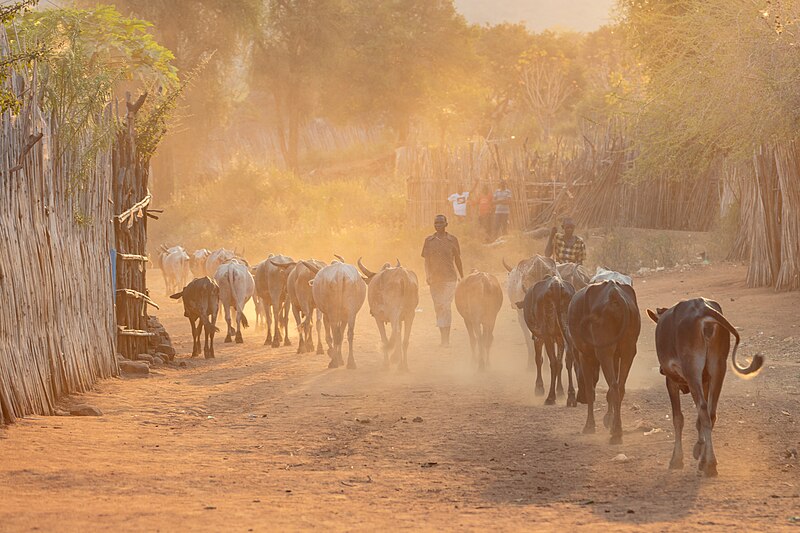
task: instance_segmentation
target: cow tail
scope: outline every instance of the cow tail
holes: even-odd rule
[[[740,342],[740,336],[738,332],[722,314],[708,305],[705,306],[705,315],[711,318],[735,337],[735,342],[731,357],[731,364],[735,373],[741,377],[755,377],[763,366],[764,360],[763,356],[759,354],[754,355],[750,364],[748,367],[740,367],[736,361],[737,348]],[[707,337],[704,330],[704,337],[708,343]]]
[[[202,322],[206,329],[206,331],[212,331],[218,332],[220,331],[218,327],[212,325],[210,321],[206,315],[202,314],[200,316],[201,323]]]
[[[244,328],[248,328],[249,324],[245,315],[242,308],[240,308],[240,304],[234,293],[234,301],[236,309],[237,315],[241,322],[241,324]],[[233,268],[228,268],[228,274],[229,284],[231,292],[233,292],[235,273]]]

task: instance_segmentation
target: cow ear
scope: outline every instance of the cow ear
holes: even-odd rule
[[[647,313],[653,322],[658,323],[659,315],[661,313],[657,314],[652,311],[653,310],[647,309]]]
[[[668,310],[667,308],[657,308],[656,311],[659,316],[660,316]]]
[[[517,302],[514,304],[517,309],[523,309],[524,307],[524,301],[519,301],[521,302]]]

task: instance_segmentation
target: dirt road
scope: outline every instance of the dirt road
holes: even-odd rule
[[[581,434],[586,408],[548,407],[533,392],[533,375],[526,371],[524,340],[507,301],[500,315],[490,372],[478,375],[470,366],[463,322],[456,322],[452,349],[437,349],[429,295],[425,290],[412,335],[409,374],[382,371],[376,327],[365,310],[356,326],[356,371],[326,369],[326,356],[295,355],[295,346],[273,350],[262,346],[263,331],[245,330],[245,345],[218,344],[216,361],[189,360],[190,335],[180,304],[162,297],[161,320],[172,333],[185,368],[157,368],[150,378],[109,380],[71,402],[88,402],[104,410],[104,417],[31,417],[0,431],[0,530],[252,531],[323,528],[338,530],[421,529],[576,530],[774,530],[800,524],[800,465],[790,450],[800,448],[800,295],[745,289],[743,267],[717,265],[682,273],[663,273],[635,281],[643,317],[645,306],[668,306],[688,296],[702,295],[718,299],[730,320],[742,329],[745,356],[759,349],[767,356],[766,368],[757,379],[743,382],[728,372],[714,434],[720,474],[716,479],[699,478],[690,455],[683,471],[667,471],[673,441],[669,403],[653,348],[653,325],[644,318],[639,350],[623,407],[624,445],[612,446],[604,429],[589,437]],[[684,396],[686,419],[685,448],[689,454],[695,436],[691,400]],[[161,293],[159,276],[152,275],[155,295]],[[625,463],[611,462],[621,452],[630,459]],[[661,429],[647,435],[636,426]]]

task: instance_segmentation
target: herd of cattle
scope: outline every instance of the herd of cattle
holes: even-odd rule
[[[396,362],[400,370],[407,371],[409,338],[420,295],[417,274],[399,264],[384,264],[378,272],[372,272],[358,260],[356,268],[339,256],[330,264],[315,260],[296,261],[284,255],[273,255],[253,266],[233,250],[197,250],[190,256],[181,246],[160,249],[159,260],[168,294],[182,300],[194,334],[192,357],[199,356],[201,332],[205,332],[204,356],[214,357],[213,343],[219,306],[224,310],[227,327],[225,342],[242,342],[241,327],[249,327],[243,308],[252,297],[257,311],[257,322],[263,319],[267,329],[265,344],[290,346],[288,331],[289,311],[293,312],[299,334],[298,353],[315,351],[314,326],[316,322],[316,352],[323,355],[322,332],[324,327],[330,369],[345,365],[342,352],[345,330],[348,341],[347,368],[355,368],[353,341],[356,316],[366,299],[381,335],[385,368]],[[507,264],[507,295],[516,310],[527,345],[529,370],[536,369],[535,394],[544,395],[542,348],[549,359],[550,383],[545,405],[556,404],[556,393],[563,394],[562,367],[566,363],[568,385],[566,406],[588,405],[584,433],[595,432],[594,405],[596,388],[601,370],[608,385],[605,427],[610,429],[612,443],[622,443],[621,407],[641,328],[640,313],[631,277],[599,267],[593,276],[576,263],[556,264],[552,259],[537,255],[512,267]],[[697,409],[698,439],[693,451],[699,469],[710,477],[717,474],[711,435],[726,369],[731,335],[736,339],[730,361],[737,376],[754,377],[763,365],[763,358],[757,354],[746,368],[736,362],[739,334],[723,315],[719,303],[701,297],[646,313],[656,324],[656,350],[672,406],[675,442],[670,468],[683,468],[681,393],[691,393]],[[499,280],[490,273],[474,271],[457,283],[454,304],[464,321],[469,336],[473,362],[482,370],[488,366],[495,323],[504,298]]]

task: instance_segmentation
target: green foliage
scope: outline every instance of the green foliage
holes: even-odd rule
[[[177,72],[172,63],[172,53],[158,44],[148,32],[150,25],[142,20],[124,18],[113,7],[102,6],[92,10],[58,9],[30,12],[19,18],[17,26],[18,46],[33,47],[48,46],[48,52],[38,66],[38,93],[42,107],[47,109],[59,132],[55,145],[57,158],[68,149],[80,149],[82,153],[73,174],[73,180],[81,180],[85,170],[93,165],[97,154],[111,144],[115,133],[114,124],[101,118],[116,91],[123,87],[138,90],[148,86],[158,85],[168,90],[178,84]]]
[[[646,92],[640,102],[636,134],[640,152],[635,171],[643,176],[665,171],[677,175],[688,172],[701,173],[717,158],[724,157],[732,161],[743,161],[750,157],[754,146],[772,139],[794,139],[800,119],[800,96],[796,89],[800,68],[797,50],[796,22],[800,17],[800,2],[793,0],[779,2],[740,0],[656,0],[646,2],[625,0],[621,4],[627,33],[643,67],[647,79]]]
[[[34,49],[25,51],[6,53],[0,51],[0,114],[10,110],[13,114],[18,114],[21,103],[18,98],[10,89],[5,86],[12,68],[28,64],[43,55],[43,50]],[[37,4],[39,0],[23,0],[7,5],[0,6],[0,25],[6,25],[10,23],[19,15]]]

